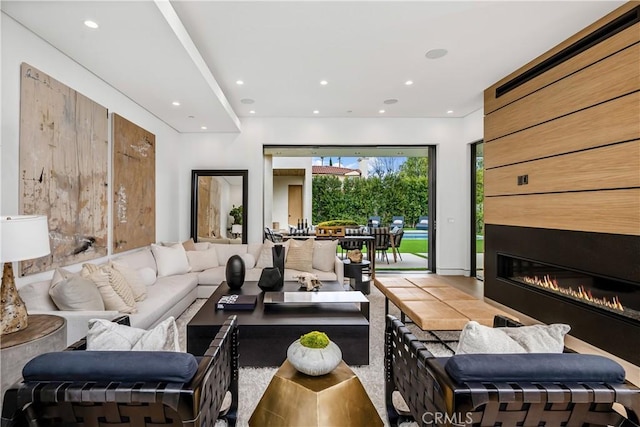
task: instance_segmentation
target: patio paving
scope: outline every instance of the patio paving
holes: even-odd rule
[[[387,264],[386,260],[380,260],[380,257],[376,261],[376,270],[386,270],[391,269],[395,270],[412,269],[427,269],[427,264],[428,260],[425,253],[424,258],[413,254],[407,253],[402,253],[402,261],[398,256],[396,262],[393,261],[393,255],[389,252],[389,263]]]

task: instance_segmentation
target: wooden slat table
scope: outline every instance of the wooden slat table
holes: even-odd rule
[[[492,326],[494,315],[502,315],[516,319],[511,315],[464,292],[451,286],[435,275],[434,277],[409,278],[393,277],[376,277],[374,281],[375,286],[385,295],[385,316],[389,311],[389,300],[401,311],[401,320],[405,322],[405,315],[409,317],[415,324],[423,330],[461,330],[471,319],[487,326]]]

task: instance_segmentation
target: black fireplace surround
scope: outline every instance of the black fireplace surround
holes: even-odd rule
[[[570,334],[636,365],[640,365],[640,236],[633,236],[509,226],[485,225],[485,297],[503,304],[545,323],[568,323],[572,328]]]

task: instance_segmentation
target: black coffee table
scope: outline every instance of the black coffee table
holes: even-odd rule
[[[302,335],[313,330],[325,332],[341,349],[344,362],[350,365],[369,365],[369,303],[333,303],[301,304],[263,304],[264,293],[258,287],[256,282],[245,282],[241,289],[231,290],[224,281],[187,325],[187,351],[197,356],[203,355],[209,344],[228,316],[234,314],[238,316],[239,338],[239,366],[267,367],[272,366],[280,366],[285,360],[288,346]],[[258,295],[256,307],[253,311],[229,310],[216,310],[215,306],[220,297],[229,294],[241,294]],[[324,282],[320,292],[345,291],[345,286],[335,282]],[[296,282],[285,282],[283,292],[307,292]]]

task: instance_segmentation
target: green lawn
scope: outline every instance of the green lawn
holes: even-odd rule
[[[428,239],[404,239],[403,237],[399,250],[400,253],[411,253],[413,254],[428,253]],[[484,253],[484,240],[480,239],[476,239],[476,249],[477,253]],[[363,252],[366,253],[366,245],[363,249]],[[391,253],[391,250],[388,252]]]

